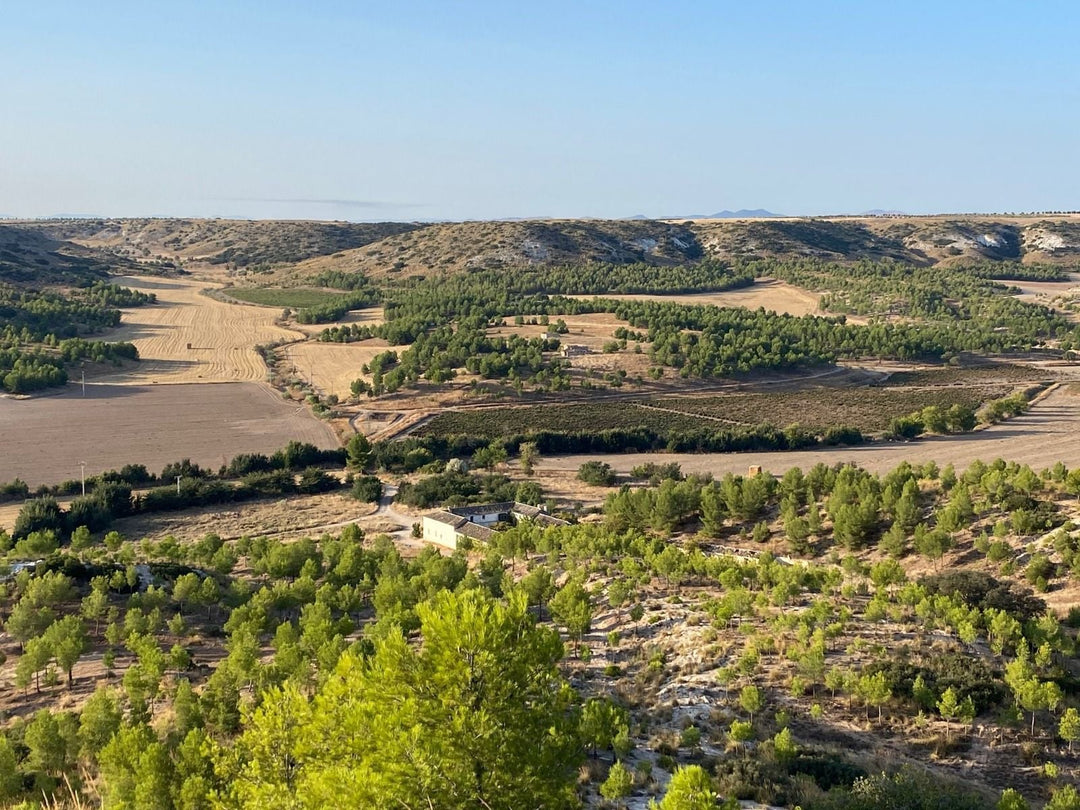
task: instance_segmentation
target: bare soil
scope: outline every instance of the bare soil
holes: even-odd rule
[[[214,385],[149,385],[87,384],[84,398],[76,385],[60,394],[28,399],[0,398],[0,482],[20,477],[32,486],[79,478],[81,462],[85,461],[87,476],[136,462],[157,473],[165,464],[185,458],[215,469],[241,452],[272,452],[294,439],[328,449],[340,446],[330,426],[314,417],[307,408],[285,399],[263,383],[235,383]]]

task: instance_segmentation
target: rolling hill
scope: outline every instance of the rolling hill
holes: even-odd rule
[[[76,219],[43,221],[27,224],[53,238],[108,251],[114,255],[142,262],[164,259],[186,263],[230,264],[242,267],[300,262],[309,258],[357,248],[384,238],[416,229],[419,225],[408,223],[361,223],[300,221],[142,218],[138,219]]]
[[[15,284],[38,285],[82,285],[96,278],[104,278],[110,269],[121,269],[133,266],[131,262],[98,250],[51,237],[39,229],[14,225],[0,224],[0,282]]]
[[[833,261],[891,259],[923,266],[979,260],[1066,264],[1080,262],[1080,215],[985,216],[950,215],[927,217],[901,216],[670,220],[527,220],[438,223],[360,223],[199,219],[79,219],[18,222],[0,225],[0,274],[9,279],[46,279],[96,269],[168,271],[175,268],[221,267],[257,283],[289,286],[311,284],[341,274],[393,279],[485,269],[561,265],[594,262],[672,266],[707,258],[816,258]]]

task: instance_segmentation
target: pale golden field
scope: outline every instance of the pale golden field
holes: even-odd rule
[[[125,310],[120,328],[108,332],[107,340],[130,341],[138,348],[141,360],[136,366],[105,377],[111,384],[132,385],[176,383],[262,381],[268,376],[266,366],[255,350],[256,345],[303,338],[301,334],[275,324],[280,308],[234,305],[206,296],[201,290],[220,286],[204,280],[129,277],[116,279],[117,284],[157,295],[158,304]]]
[[[373,339],[355,343],[339,343],[312,341],[290,344],[281,348],[277,354],[285,360],[285,367],[288,372],[311,383],[323,394],[336,394],[341,400],[351,396],[350,384],[358,378],[369,379],[370,375],[363,374],[360,369],[375,356],[390,348],[385,340]]]
[[[749,287],[712,293],[660,294],[614,294],[601,297],[617,300],[643,300],[728,307],[742,307],[750,309],[764,308],[778,313],[796,315],[819,314],[819,295],[779,280],[762,278]],[[576,295],[572,298],[592,298],[597,296]]]

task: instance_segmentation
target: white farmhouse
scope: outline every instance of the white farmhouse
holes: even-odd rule
[[[456,507],[436,511],[423,516],[421,522],[423,538],[427,541],[451,549],[456,549],[459,541],[463,538],[484,542],[490,541],[497,533],[492,527],[499,523],[514,523],[523,519],[532,520],[543,526],[567,525],[567,521],[548,515],[542,508],[517,502],[500,502],[490,504]]]

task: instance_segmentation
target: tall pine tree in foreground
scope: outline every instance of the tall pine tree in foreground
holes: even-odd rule
[[[369,660],[348,652],[311,702],[292,686],[273,691],[249,718],[244,731],[226,760],[234,775],[230,803],[237,807],[356,808],[385,807],[491,808],[495,810],[575,807],[573,779],[582,754],[571,690],[556,669],[564,648],[555,631],[536,626],[520,594],[503,603],[476,590],[457,594],[447,592],[418,607],[422,639],[418,645],[393,632],[378,641]]]

